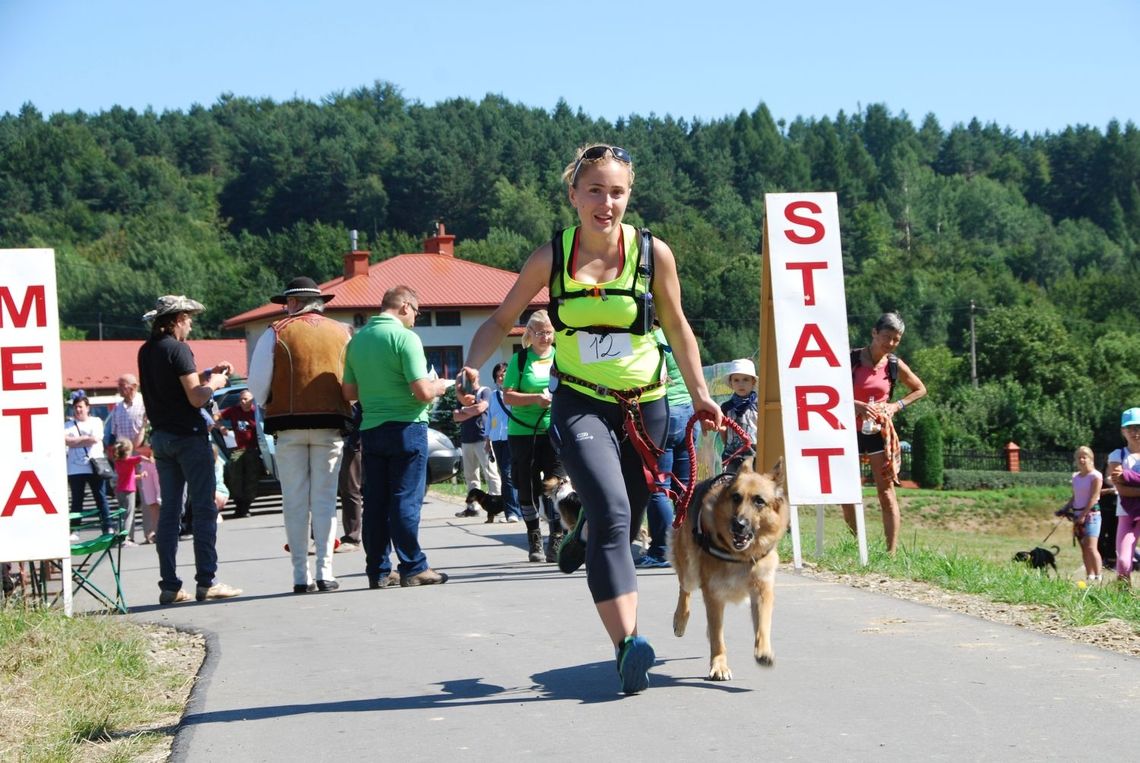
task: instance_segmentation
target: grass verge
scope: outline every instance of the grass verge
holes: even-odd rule
[[[58,610],[12,605],[0,609],[0,750],[0,760],[43,761],[130,761],[166,759],[170,737],[180,717],[202,655],[197,637],[162,628],[145,628],[120,618],[104,615],[65,617]],[[183,652],[181,664],[169,654],[171,649]]]

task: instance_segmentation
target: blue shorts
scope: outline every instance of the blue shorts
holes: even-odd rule
[[[1100,510],[1095,510],[1088,513],[1086,522],[1083,527],[1083,533],[1082,537],[1095,538],[1099,537],[1101,530],[1102,522]]]

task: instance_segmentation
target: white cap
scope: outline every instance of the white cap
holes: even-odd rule
[[[733,360],[726,375],[726,379],[732,375],[737,374],[751,376],[754,380],[758,378],[756,373],[755,366],[752,360],[747,358]]]

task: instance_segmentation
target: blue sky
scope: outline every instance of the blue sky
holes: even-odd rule
[[[1140,2],[1136,0],[967,0],[924,2],[920,0],[819,0],[809,3],[736,0],[626,2],[563,4],[485,0],[424,0],[409,4],[367,0],[244,0],[180,2],[125,0],[0,0],[0,112],[14,112],[29,100],[44,113],[103,110],[115,105],[161,111],[213,104],[222,93],[284,100],[295,97],[311,100],[385,80],[398,85],[406,98],[430,105],[455,96],[478,100],[488,93],[550,111],[560,98],[591,116],[610,120],[634,114],[717,120],[766,103],[776,119],[831,116],[881,102],[895,114],[905,111],[916,124],[931,111],[945,128],[977,118],[1022,132],[1055,132],[1082,123],[1103,129],[1111,118],[1140,124]]]

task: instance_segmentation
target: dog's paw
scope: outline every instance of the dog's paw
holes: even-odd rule
[[[719,681],[727,681],[732,679],[732,673],[729,667],[726,659],[719,657],[713,659],[711,667],[708,676],[708,680]]]
[[[756,654],[755,657],[757,664],[763,667],[774,667],[774,654],[770,652],[767,652],[762,654]]]
[[[488,515],[484,523],[494,523],[495,519],[494,515],[488,514]]]
[[[679,610],[675,612],[673,620],[673,631],[675,636],[679,638],[684,636],[686,630],[689,617],[689,612]]]

